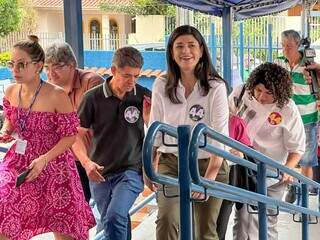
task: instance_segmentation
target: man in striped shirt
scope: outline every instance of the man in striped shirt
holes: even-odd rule
[[[301,39],[299,33],[294,30],[287,30],[281,33],[281,42],[284,56],[277,58],[275,62],[287,69],[290,73],[293,84],[293,99],[298,108],[303,121],[306,135],[306,150],[299,163],[301,167],[301,173],[306,176],[312,179],[313,173],[311,168],[318,165],[317,154],[317,125],[319,118],[316,103],[316,96],[311,93],[310,85],[306,82],[305,77],[303,72],[305,65],[303,54],[299,51],[299,47]]]

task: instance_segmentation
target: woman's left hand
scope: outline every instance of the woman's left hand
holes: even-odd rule
[[[30,182],[36,179],[40,174],[45,167],[46,167],[47,163],[47,159],[42,155],[32,161],[28,168],[31,169],[31,170],[28,175],[26,179],[27,182]]]
[[[193,199],[197,200],[201,200],[206,201],[209,199],[209,195],[206,196],[206,197],[205,199],[205,194],[204,193],[196,192],[192,192],[192,194],[191,194]]]

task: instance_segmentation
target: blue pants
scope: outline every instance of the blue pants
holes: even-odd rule
[[[314,167],[318,165],[318,159],[317,155],[318,149],[318,143],[317,139],[318,129],[318,125],[315,123],[305,124],[304,126],[306,137],[306,147],[305,152],[301,158],[300,162],[299,160],[299,165],[303,167]]]
[[[103,228],[106,240],[131,240],[131,227],[129,211],[139,194],[143,189],[143,180],[142,175],[135,171],[131,170],[126,170],[126,171],[109,176],[105,182],[98,183],[90,182],[90,187],[92,196],[96,204],[101,217],[101,225]]]

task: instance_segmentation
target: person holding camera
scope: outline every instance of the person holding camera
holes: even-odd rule
[[[299,49],[301,38],[298,32],[294,30],[287,30],[282,32],[281,37],[281,41],[283,52],[283,56],[276,59],[276,63],[287,69],[290,73],[293,84],[293,99],[298,108],[303,121],[306,135],[306,147],[305,152],[299,163],[301,167],[301,172],[303,175],[312,179],[313,175],[312,168],[318,165],[317,152],[318,145],[317,140],[317,126],[319,121],[316,95],[312,94],[310,85],[306,80],[304,73],[304,69],[306,64],[303,54]],[[296,199],[295,188],[291,187],[286,197],[286,202],[294,202]]]
[[[320,64],[318,63],[313,62],[313,63],[305,67],[304,72],[305,77],[306,81],[310,84],[312,83],[312,78],[310,72],[310,71],[314,71],[316,75],[318,86],[320,85]],[[319,124],[318,127],[318,166],[313,167],[313,180],[318,181],[316,182],[320,183],[320,149],[319,145],[320,139]],[[318,111],[320,108],[320,101],[318,97],[317,106]]]

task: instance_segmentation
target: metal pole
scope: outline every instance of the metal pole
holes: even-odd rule
[[[245,23],[241,22],[239,28],[240,34],[239,39],[240,37],[239,42],[239,46],[240,68],[240,73],[243,83],[244,81],[244,24]]]
[[[82,18],[82,0],[69,0],[67,1],[63,1],[64,7],[64,12],[65,34],[65,40],[70,44],[74,51],[78,64],[79,69],[84,67],[84,60],[83,41]]]
[[[214,23],[211,23],[211,39],[210,43],[211,47],[211,54],[212,62],[215,68],[216,68],[216,67],[217,59],[216,61],[217,55],[217,51],[216,46],[217,48],[216,42],[215,25]]]
[[[303,0],[302,2],[301,21],[301,37],[303,38],[307,37],[307,29],[308,31],[307,23],[308,19],[307,21],[307,7],[308,5],[306,0]]]
[[[302,214],[302,240],[308,240],[309,238],[309,232],[308,215],[306,214]],[[307,184],[303,184],[301,185],[302,189],[302,204],[301,202],[302,207],[304,207],[308,208],[309,195],[308,192],[308,186]]]
[[[273,48],[272,47],[272,25],[270,22],[268,25],[268,61],[271,62],[272,62],[272,57],[273,59],[272,52]]]
[[[259,227],[259,240],[267,240],[267,213],[266,204],[264,203],[260,203],[259,201],[258,205],[258,209]],[[266,167],[265,163],[261,162],[259,163],[258,164],[258,170],[257,181],[258,179],[257,189],[258,193],[265,195],[267,195],[266,176]]]
[[[223,76],[229,85],[230,86],[232,86],[232,43],[231,39],[232,33],[232,9],[229,7],[225,7],[227,8],[223,8],[222,22],[223,28]]]
[[[180,125],[182,126],[178,126],[178,136],[179,168],[178,176],[179,180],[180,192],[180,239],[187,240],[192,240],[193,233],[192,232],[192,210],[190,197],[191,195],[191,191],[190,187],[191,185],[191,180],[189,172],[188,153],[188,147],[190,136],[190,126],[184,125]]]

